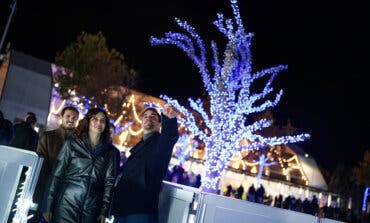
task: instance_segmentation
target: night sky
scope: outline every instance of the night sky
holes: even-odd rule
[[[299,144],[304,150],[315,158],[319,165],[332,171],[338,163],[353,165],[362,159],[365,150],[370,148],[369,138],[370,118],[367,110],[370,94],[368,83],[370,73],[367,65],[370,61],[370,34],[370,15],[364,2],[352,1],[341,3],[332,0],[322,1],[316,0],[288,1],[264,0],[239,0],[239,7],[246,30],[255,34],[253,45],[254,71],[282,64],[289,65],[288,70],[279,73],[273,84],[275,89],[283,89],[284,93],[279,104],[272,109],[278,123],[285,123],[288,117],[299,133],[306,132],[313,136],[310,140]],[[160,38],[165,31],[182,31],[175,25],[174,18],[178,17],[186,20],[197,29],[207,47],[212,39],[218,41],[220,47],[224,40],[212,23],[219,11],[231,17],[232,11],[228,0],[118,1],[101,1],[97,3],[90,1],[51,1],[19,0],[17,9],[12,20],[3,49],[7,43],[11,41],[11,48],[50,62],[54,61],[56,52],[61,51],[68,45],[83,31],[95,34],[100,30],[106,36],[108,45],[124,54],[127,64],[139,72],[140,77],[137,90],[157,97],[162,93],[185,102],[188,97],[199,98],[204,90],[200,76],[194,64],[177,47],[165,46],[151,47],[149,41],[151,34]],[[2,35],[10,12],[11,0],[0,0],[0,32]]]

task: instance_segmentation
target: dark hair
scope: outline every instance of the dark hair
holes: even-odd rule
[[[26,116],[35,116],[36,118],[36,114],[32,112],[28,112],[27,111]]]
[[[157,110],[158,109],[156,109],[153,107],[149,107],[147,108],[143,111],[142,115],[144,115],[146,111],[147,112],[149,110],[153,111],[158,117],[158,121],[161,122],[161,116]]]
[[[26,118],[26,120],[25,121],[30,124],[33,125],[37,123],[37,119],[36,116],[29,114]]]
[[[91,110],[90,108],[85,116],[82,120],[80,120],[79,124],[76,129],[77,129],[77,134],[80,138],[83,134],[88,134],[89,128],[89,123],[92,117],[101,112],[105,117],[105,127],[100,137],[102,143],[105,144],[109,142],[110,142],[109,125],[109,119],[107,114],[105,110],[98,108],[92,108]]]
[[[2,111],[0,109],[0,120],[4,119],[4,117]]]
[[[71,110],[77,113],[77,117],[79,114],[79,112],[75,107],[71,106],[67,106],[63,108],[61,112],[61,116],[63,116],[66,110]]]

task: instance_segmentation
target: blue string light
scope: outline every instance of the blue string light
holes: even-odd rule
[[[205,88],[210,98],[210,110],[206,111],[200,99],[194,100],[189,98],[190,107],[201,115],[207,128],[200,128],[193,114],[176,100],[164,95],[159,96],[173,105],[184,115],[179,118],[179,122],[206,144],[207,156],[204,163],[206,171],[202,178],[202,190],[209,192],[217,192],[221,173],[228,164],[232,156],[237,152],[244,150],[257,150],[266,146],[272,146],[303,141],[309,138],[309,134],[302,134],[293,136],[273,137],[264,137],[256,133],[257,130],[268,127],[273,123],[269,120],[263,119],[257,121],[250,125],[246,125],[250,114],[261,112],[276,105],[280,100],[283,90],[278,91],[273,100],[267,99],[274,91],[271,85],[278,72],[288,68],[284,64],[257,72],[252,72],[252,58],[251,49],[252,33],[246,33],[242,22],[236,0],[231,0],[234,19],[225,19],[223,14],[217,13],[217,19],[213,23],[228,41],[220,63],[217,44],[211,40],[212,58],[210,64],[214,73],[212,77],[209,71],[205,48],[203,41],[194,28],[185,21],[176,18],[175,20],[178,26],[186,31],[187,33],[167,32],[163,38],[150,37],[151,45],[173,45],[185,52],[198,68]],[[259,92],[251,92],[251,85],[258,80],[267,80],[263,89]],[[239,143],[243,140],[249,143]]]
[[[191,154],[197,147],[198,146],[198,142],[196,140],[192,139],[191,135],[184,133],[179,138],[176,144],[175,143],[174,155],[178,158],[178,162],[180,166]]]

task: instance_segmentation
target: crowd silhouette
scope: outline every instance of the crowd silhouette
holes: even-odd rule
[[[256,189],[253,183],[244,194],[244,188],[241,184],[239,187],[233,188],[231,184],[228,184],[223,191],[223,195],[234,198],[262,204],[285,209],[304,213],[320,217],[321,218],[326,218],[333,219],[341,221],[350,222],[359,222],[359,213],[356,213],[356,210],[352,210],[340,207],[334,202],[328,207],[324,201],[319,199],[314,195],[313,195],[311,199],[305,198],[303,201],[301,198],[297,198],[291,195],[285,197],[281,194],[274,197],[266,193],[264,188],[262,184]]]

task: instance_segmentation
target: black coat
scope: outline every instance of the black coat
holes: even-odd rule
[[[37,132],[32,128],[31,124],[28,123],[24,121],[21,122],[14,125],[14,138],[12,144],[11,142],[11,146],[19,148],[36,152],[39,137]]]
[[[162,182],[165,176],[172,153],[173,148],[178,139],[177,120],[162,116],[162,133],[155,133],[144,141],[142,140],[130,150],[131,154],[124,165],[122,172],[119,174],[114,191],[113,202],[113,206],[111,214],[117,217],[123,217],[132,214],[137,214],[141,213],[158,215],[158,204],[159,194]]]
[[[0,117],[0,145],[8,145],[12,142],[14,135],[14,128],[12,123],[8,120]]]
[[[102,145],[100,152],[95,155],[89,144],[87,137],[79,138],[73,138],[67,139],[58,157],[53,169],[44,201],[43,212],[52,212],[52,222],[71,223],[89,223],[96,222],[99,215],[107,216],[111,199],[112,191],[116,173],[115,147],[111,144]]]

